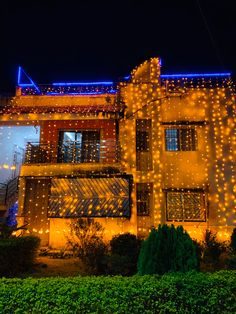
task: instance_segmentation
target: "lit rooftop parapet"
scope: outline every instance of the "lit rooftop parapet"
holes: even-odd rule
[[[117,94],[117,86],[118,84],[111,81],[87,82],[57,82],[49,84],[36,84],[23,69],[21,66],[18,70],[18,75],[17,86],[20,87],[20,95],[24,96],[31,95],[58,96],[68,95],[75,96],[97,96],[107,94]],[[161,74],[160,77],[162,85],[165,85],[170,83],[176,87],[181,87],[189,88],[199,86],[199,88],[204,80],[204,87],[209,87],[217,85],[217,84],[226,85],[232,74],[228,72],[217,72],[215,73],[187,73]],[[122,79],[129,82],[131,76],[127,76]]]
[[[161,78],[164,79],[178,79],[183,78],[181,79],[188,78],[213,78],[222,77],[227,78],[231,76],[231,73],[227,72],[222,72],[224,73],[191,73],[173,74],[161,74]]]
[[[18,67],[18,72],[17,87],[21,87],[21,91],[20,95],[24,96],[31,95],[46,95],[44,96],[51,95],[57,96],[70,95],[92,95],[115,94],[117,93],[117,87],[115,83],[110,81],[90,82],[57,82],[50,84],[36,84],[23,69],[22,67]]]

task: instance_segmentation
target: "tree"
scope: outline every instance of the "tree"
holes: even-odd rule
[[[167,272],[174,272],[178,271],[185,272],[190,270],[197,269],[198,265],[195,246],[192,240],[186,231],[184,231],[183,227],[179,225],[176,229],[172,224],[171,226],[165,225],[159,225],[158,229],[153,228],[150,233],[148,238],[142,243],[141,249],[138,261],[138,273],[142,275],[147,274],[163,274]]]

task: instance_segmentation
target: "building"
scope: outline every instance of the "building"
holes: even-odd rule
[[[28,221],[28,231],[41,237],[43,245],[58,247],[65,245],[70,220],[79,217],[93,217],[105,227],[106,238],[118,233],[131,232],[143,237],[147,235],[152,226],[165,223],[184,226],[194,238],[201,238],[203,231],[207,228],[217,231],[220,238],[227,239],[236,225],[235,142],[235,103],[232,80],[229,73],[181,74],[162,74],[159,59],[152,58],[134,69],[130,76],[119,82],[61,83],[54,83],[50,85],[37,85],[20,67],[16,96],[9,100],[8,105],[2,106],[0,124],[3,135],[6,127],[16,130],[20,139],[24,138],[24,161],[20,170],[19,193],[19,220]],[[25,132],[26,136],[20,136],[19,129]]]

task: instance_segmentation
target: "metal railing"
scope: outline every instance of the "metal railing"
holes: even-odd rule
[[[6,182],[8,183],[0,183],[0,205],[5,205],[9,207],[16,201],[18,190],[18,177],[16,177]]]
[[[111,139],[101,140],[77,141],[73,141],[67,142],[62,144],[57,147],[49,143],[28,142],[25,155],[24,164],[47,163],[107,163],[111,164],[120,160],[120,149],[118,141]]]

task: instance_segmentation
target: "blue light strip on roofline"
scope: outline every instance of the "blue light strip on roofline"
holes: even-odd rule
[[[46,95],[56,95],[60,96],[67,95],[94,95],[111,94],[115,94],[118,92],[115,90],[110,90],[112,91],[104,92],[82,92],[68,93],[52,92],[47,92]]]
[[[18,78],[17,83],[19,84],[16,84],[20,87],[31,87],[31,86],[35,87],[36,90],[40,93],[41,93],[40,89],[38,87],[34,82],[27,74],[22,68],[23,67],[19,66],[18,71]],[[25,76],[28,78],[31,83],[20,83],[21,79],[22,72],[24,72]]]
[[[161,78],[177,78],[200,77],[226,77],[231,76],[231,73],[227,72],[225,73],[195,73],[171,74],[163,74],[162,73]]]
[[[80,82],[64,83],[54,83],[51,85],[56,86],[80,86],[95,85],[113,85],[113,82],[111,82],[107,81],[107,82]]]

